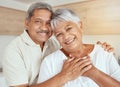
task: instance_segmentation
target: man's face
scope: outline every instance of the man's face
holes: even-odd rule
[[[26,26],[28,33],[33,41],[37,44],[42,44],[49,39],[49,38],[52,34],[51,25],[50,27],[51,14],[52,16],[51,12],[45,9],[38,9],[34,11],[33,16],[29,19],[31,20],[26,20]]]
[[[57,39],[61,45],[64,49],[65,50],[69,52],[71,51],[72,52],[79,48],[81,43],[82,43],[82,34],[81,23],[77,24],[73,22],[69,21],[70,22],[66,21],[61,21],[61,23],[60,21],[54,31],[54,33]]]

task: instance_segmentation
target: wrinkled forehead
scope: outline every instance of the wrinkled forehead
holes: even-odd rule
[[[54,27],[53,31],[57,30],[58,29],[63,29],[67,26],[71,24],[70,23],[71,21],[66,20],[68,21],[64,20],[59,20],[54,23]]]
[[[60,19],[56,19],[58,20],[53,20],[51,24],[51,27],[54,29],[52,30],[57,29],[61,27],[64,27],[72,23],[77,23],[75,22],[70,20]]]
[[[62,21],[58,22],[53,31],[54,33],[63,32],[67,30],[68,29],[73,28],[77,28],[78,29],[79,27],[78,23],[72,22],[74,21]]]
[[[67,21],[63,19],[64,20],[57,20],[55,26],[56,24],[55,28],[60,27],[58,26],[63,26],[70,21]]]

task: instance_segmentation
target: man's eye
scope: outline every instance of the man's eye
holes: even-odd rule
[[[42,21],[40,20],[34,20],[34,23],[38,24],[42,24]]]
[[[48,23],[46,24],[50,26],[51,25],[50,22],[46,22]]]
[[[41,22],[37,20],[34,22],[39,23]]]

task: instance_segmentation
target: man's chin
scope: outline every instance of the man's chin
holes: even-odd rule
[[[49,38],[42,38],[38,41],[42,42],[46,42]]]
[[[38,37],[39,41],[45,42],[52,36],[43,36],[45,37],[40,36]]]

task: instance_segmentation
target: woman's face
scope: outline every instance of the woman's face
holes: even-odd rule
[[[78,24],[74,22],[68,21],[60,21],[57,25],[57,26],[54,31],[54,33],[57,39],[61,45],[64,49],[65,50],[69,52],[72,52],[78,49],[79,49],[80,45],[81,47],[82,41],[82,30],[81,25],[82,27],[81,23],[78,23]]]

